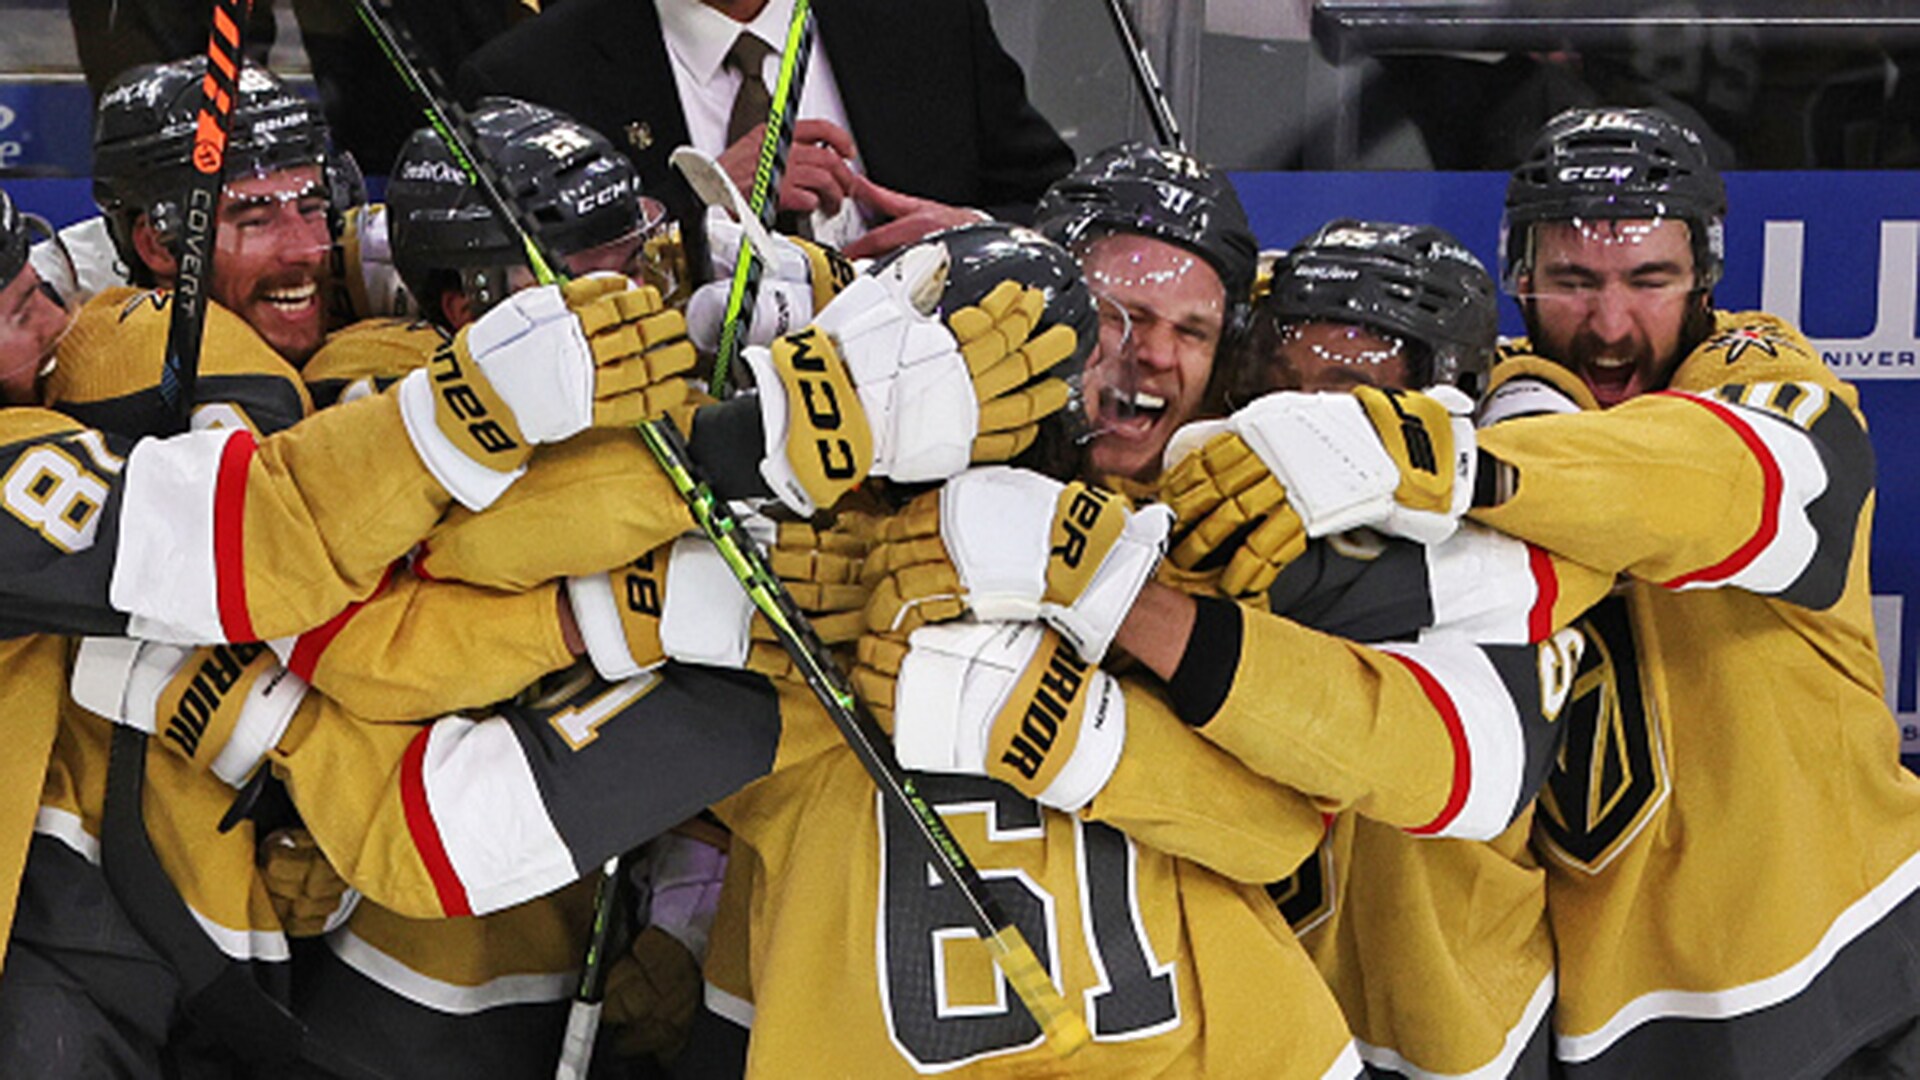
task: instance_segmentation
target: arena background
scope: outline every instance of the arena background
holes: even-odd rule
[[[1720,125],[1734,160],[1771,168],[1729,172],[1728,260],[1716,297],[1722,308],[1764,308],[1801,326],[1837,373],[1857,385],[1873,433],[1879,493],[1872,558],[1881,653],[1910,765],[1920,761],[1920,441],[1910,436],[1920,416],[1920,174],[1905,167],[1920,159],[1920,17],[1876,0],[1767,0],[1774,21],[1756,30],[1735,5],[1704,0],[1660,4],[1661,25],[1646,26],[1647,5],[1572,0],[1560,11],[1583,15],[1583,40],[1525,19],[1501,20],[1521,8],[1494,0],[1449,0],[1396,6],[1371,0],[1135,0],[1134,9],[1197,152],[1231,168],[1263,246],[1284,247],[1335,215],[1436,222],[1452,230],[1494,268],[1503,171],[1429,171],[1462,154],[1457,130],[1435,120],[1404,88],[1437,86],[1504,106],[1493,71],[1531,88],[1572,71],[1596,86],[1632,82],[1636,92],[1667,95]],[[74,58],[66,5],[58,0],[0,0],[0,178],[21,203],[63,225],[89,215],[89,99]],[[1150,132],[1099,0],[988,0],[1001,37],[1027,69],[1032,97],[1080,153]],[[301,82],[307,62],[283,3],[272,64]],[[1475,12],[1478,38],[1461,41],[1462,10]],[[1518,332],[1519,313],[1503,299],[1503,331]],[[1359,164],[1394,171],[1299,171]],[[1782,165],[1829,164],[1848,168],[1777,168]]]

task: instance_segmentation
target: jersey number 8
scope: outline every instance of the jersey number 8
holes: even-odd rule
[[[41,445],[21,455],[0,481],[0,498],[8,512],[38,532],[47,541],[66,553],[75,553],[93,545],[100,512],[109,492],[107,484],[62,450],[52,445]]]

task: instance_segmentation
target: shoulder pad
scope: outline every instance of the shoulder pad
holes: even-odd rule
[[[1483,396],[1481,424],[1538,411],[1510,412],[1505,416],[1494,417],[1493,402],[1512,398],[1523,384],[1544,385],[1582,410],[1597,410],[1599,406],[1590,389],[1576,373],[1562,365],[1510,346],[1502,346],[1502,355],[1490,373],[1488,389]],[[1516,344],[1524,348],[1524,341]],[[1567,411],[1562,408],[1549,411]]]
[[[1730,383],[1751,383],[1765,381],[1815,381],[1834,389],[1844,384],[1828,370],[1820,355],[1802,333],[1779,318],[1763,312],[1715,312],[1715,331],[1678,366],[1669,386],[1677,390],[1705,391]]]
[[[84,431],[82,425],[61,413],[37,407],[0,407],[0,447],[70,432]]]
[[[310,384],[335,381],[348,382],[364,378],[380,380],[397,379],[413,369],[424,366],[435,350],[448,340],[444,332],[429,322],[389,317],[363,320],[330,334],[323,348],[304,366],[303,375]]]

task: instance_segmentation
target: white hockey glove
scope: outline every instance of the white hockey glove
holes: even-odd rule
[[[1160,495],[1180,518],[1180,536],[1173,553],[1174,564],[1191,569],[1238,536],[1241,546],[1221,586],[1232,595],[1258,591],[1312,539],[1364,526],[1425,543],[1436,543],[1453,534],[1473,495],[1477,455],[1472,423],[1473,403],[1460,391],[1444,386],[1424,393],[1362,388],[1350,393],[1276,393],[1261,398],[1224,421],[1187,425],[1169,441]]]
[[[1125,703],[1119,682],[1091,663],[1080,659],[1052,629],[1033,623],[964,623],[925,627],[913,633],[904,647],[897,639],[874,635],[861,639],[856,686],[877,714],[890,714],[899,763],[910,769],[991,777],[1005,782],[1044,805],[1068,812],[1078,811],[1097,795],[1115,770],[1125,741]]]
[[[240,788],[284,733],[308,689],[304,680],[287,670],[265,644],[230,644],[193,648],[121,638],[87,638],[76,655],[70,690],[75,703],[115,723],[138,728],[198,769],[204,769],[231,786]]]
[[[1064,635],[1081,657],[1098,664],[1140,591],[1161,559],[1174,514],[1162,505],[1135,510],[1124,496],[1078,482],[1066,484],[1018,468],[976,468],[915,499],[904,511],[883,523],[864,576],[875,588],[866,610],[870,630],[905,634],[926,623],[955,619],[968,611],[981,620],[1045,620]]]
[[[470,509],[483,509],[523,472],[533,444],[559,442],[591,426],[626,427],[685,401],[689,390],[682,376],[696,360],[680,313],[663,308],[658,291],[612,274],[596,274],[559,286],[544,286],[518,291],[464,329],[423,368],[404,378],[398,390],[405,425],[420,459],[449,492]]]
[[[791,662],[715,547],[703,535],[689,534],[612,572],[568,578],[568,597],[590,658],[601,677],[617,683],[668,661],[750,670],[778,678],[792,676]],[[857,639],[863,626],[861,611],[868,591],[857,583],[863,544],[857,552],[850,546],[854,538],[835,532],[821,534],[805,523],[775,523],[761,516],[742,516],[752,536],[768,549],[770,562],[825,644],[841,644]]]
[[[1045,307],[1041,291],[1004,281],[978,305],[953,312],[944,323],[930,314],[939,294],[948,256],[942,244],[927,244],[910,251],[878,275],[858,277],[805,330],[776,341],[771,349],[750,348],[744,353],[759,389],[767,448],[761,471],[780,500],[803,516],[826,508],[870,474],[905,481],[934,481],[956,474],[973,461],[1005,461],[1034,441],[1039,420],[1065,406],[1069,390],[1059,378],[1034,379],[1074,352],[1074,330],[1062,325],[1031,335]]]
[[[836,295],[856,278],[854,265],[834,249],[782,234],[770,234],[774,254],[769,264],[763,264],[755,307],[752,313],[747,344],[763,346],[808,324]],[[700,352],[712,354],[719,345],[733,272],[743,234],[742,227],[723,214],[709,214],[708,233],[713,274],[712,280],[694,292],[687,306],[688,335]]]

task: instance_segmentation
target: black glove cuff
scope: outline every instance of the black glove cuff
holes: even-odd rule
[[[1197,597],[1195,622],[1185,651],[1167,687],[1177,715],[1188,725],[1198,728],[1210,722],[1223,705],[1231,689],[1241,654],[1244,634],[1241,608],[1233,602],[1219,598]]]

